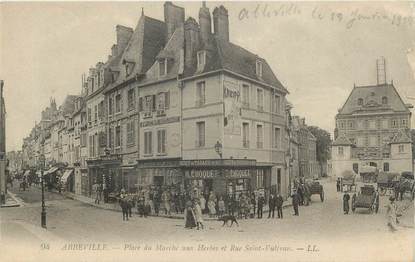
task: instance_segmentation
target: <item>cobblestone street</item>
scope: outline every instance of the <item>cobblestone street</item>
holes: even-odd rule
[[[312,205],[307,207],[300,207],[300,217],[292,216],[292,208],[284,208],[284,220],[268,219],[266,214],[263,219],[239,220],[240,227],[221,227],[221,222],[215,221],[205,221],[205,229],[200,231],[184,229],[183,220],[153,217],[141,218],[135,215],[128,221],[123,222],[121,212],[105,210],[87,205],[70,199],[65,199],[57,193],[46,192],[47,206],[47,234],[40,227],[40,200],[30,202],[28,197],[38,197],[40,190],[32,188],[25,192],[17,192],[17,196],[26,202],[23,207],[6,209],[2,210],[1,225],[2,240],[7,244],[14,243],[19,243],[40,249],[40,243],[48,243],[52,249],[61,249],[65,243],[108,243],[115,249],[133,248],[134,245],[143,244],[154,245],[161,244],[167,247],[173,244],[205,245],[214,244],[243,244],[243,249],[247,249],[245,258],[255,254],[255,246],[278,245],[292,248],[299,257],[308,248],[312,249],[314,245],[318,250],[319,257],[324,258],[335,250],[348,257],[357,259],[363,253],[373,257],[380,252],[385,252],[387,258],[389,253],[391,261],[397,256],[408,257],[412,251],[409,245],[413,230],[413,205],[408,199],[398,203],[402,206],[409,206],[401,219],[400,230],[395,233],[389,232],[386,226],[385,211],[386,197],[381,198],[381,206],[378,214],[371,214],[364,210],[358,210],[355,214],[343,215],[341,201],[341,194],[335,192],[335,185],[331,183],[324,183],[325,190],[327,199],[322,203],[317,195],[312,197],[313,201]],[[350,253],[341,248],[346,244],[351,247]],[[284,256],[284,253],[279,252],[272,255]],[[378,243],[388,243],[388,245],[378,245]]]

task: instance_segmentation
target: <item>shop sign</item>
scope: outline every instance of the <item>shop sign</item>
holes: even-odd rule
[[[180,161],[180,165],[186,167],[209,166],[215,167],[222,166],[256,166],[256,160],[242,159],[212,159],[210,160],[184,160]]]
[[[158,167],[165,167],[178,166],[179,162],[177,161],[151,161],[149,162],[141,162],[138,164],[138,168]]]
[[[140,123],[140,127],[144,127],[158,125],[172,123],[181,121],[179,116],[173,116],[175,117],[170,117],[158,119],[147,121],[142,122]]]
[[[187,172],[186,173],[186,178],[195,179],[209,179],[218,178],[220,173],[219,170],[191,170]]]
[[[226,170],[225,173],[225,177],[229,179],[249,178],[250,178],[250,170],[246,169],[247,170],[242,170],[236,169],[234,170]]]

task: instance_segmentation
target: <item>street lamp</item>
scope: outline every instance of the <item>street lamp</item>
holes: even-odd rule
[[[222,160],[222,145],[218,140],[214,147],[217,154],[219,154],[219,155]]]
[[[46,212],[45,208],[44,189],[44,179],[43,174],[44,176],[45,157],[42,153],[39,158],[39,165],[41,172],[41,182],[42,202],[41,221],[41,226],[46,229]]]

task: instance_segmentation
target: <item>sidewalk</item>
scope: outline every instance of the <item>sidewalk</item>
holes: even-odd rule
[[[97,204],[95,203],[95,199],[84,196],[73,194],[75,193],[66,192],[62,195],[71,199],[76,200],[89,205],[106,210],[116,211],[121,212],[121,208],[117,202],[113,203],[103,203]],[[184,219],[184,215],[182,214],[176,214],[166,215],[162,213],[164,212],[160,212],[159,216],[153,215],[155,214],[151,214],[148,216],[155,217],[161,217],[175,219]],[[291,203],[291,198],[288,198],[283,204],[284,209],[292,206]],[[211,218],[207,215],[204,215],[204,219],[207,220],[216,220],[216,218]],[[268,210],[268,206],[264,206],[263,212],[264,214],[269,211]]]
[[[6,196],[6,200],[4,205],[3,203],[0,207],[2,208],[13,207],[18,207],[22,205],[22,201],[17,198],[13,193],[9,191]]]

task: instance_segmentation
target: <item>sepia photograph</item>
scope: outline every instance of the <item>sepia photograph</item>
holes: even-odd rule
[[[168,261],[253,261],[414,262],[415,131],[415,1],[261,1],[0,1],[0,261]]]

